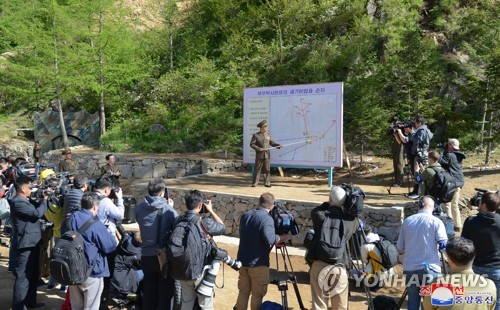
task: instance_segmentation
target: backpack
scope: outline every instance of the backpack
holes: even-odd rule
[[[91,225],[98,221],[96,218],[91,218],[77,231],[69,231],[63,234],[57,242],[51,251],[50,273],[59,283],[66,285],[80,285],[86,281],[92,270],[92,266],[88,265],[85,255],[85,250],[83,234]]]
[[[167,242],[166,252],[169,263],[169,268],[168,273],[170,277],[176,280],[195,280],[201,275],[205,262],[206,251],[209,245],[206,237],[197,222],[200,218],[196,216],[189,218],[186,216],[179,217]]]
[[[296,235],[299,233],[299,229],[294,217],[291,212],[279,206],[275,206],[271,212],[271,216],[274,221],[275,230],[276,234],[281,235],[286,234],[290,232],[292,235]]]
[[[317,258],[329,264],[343,263],[343,259],[345,252],[345,247],[346,241],[344,235],[344,226],[342,217],[337,214],[333,214],[330,210],[325,213],[325,218],[323,222],[319,238],[315,252]]]
[[[270,301],[266,301],[261,304],[260,310],[280,310],[284,309],[282,305],[275,302]]]
[[[373,304],[374,310],[399,310],[398,305],[396,302],[394,298],[388,296],[382,295],[378,295],[380,296],[376,296],[373,300]]]
[[[356,217],[362,214],[363,208],[364,199],[366,196],[362,189],[360,187],[354,186],[344,183],[340,186],[346,191],[346,199],[343,208],[345,213],[350,215]]]
[[[381,261],[371,258],[372,259],[383,266],[387,270],[395,266],[398,262],[398,258],[399,254],[397,248],[389,241],[383,238],[379,238],[381,240],[373,242],[373,243],[380,253],[380,257]]]
[[[429,167],[435,171],[435,174],[432,187],[430,187],[429,191],[429,195],[435,198],[436,202],[441,203],[446,203],[452,201],[455,191],[456,187],[456,183],[454,178],[449,172],[444,169],[437,169],[437,167]]]

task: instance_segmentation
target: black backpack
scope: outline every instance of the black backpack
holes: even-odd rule
[[[346,199],[343,208],[345,213],[350,215],[356,217],[362,214],[363,208],[364,199],[366,196],[362,189],[360,187],[354,186],[344,183],[340,186],[346,191]]]
[[[344,235],[344,226],[342,218],[339,214],[332,213],[331,211],[326,211],[319,238],[315,251],[315,257],[329,264],[345,263],[343,260],[346,249],[345,250],[346,241]]]
[[[89,266],[85,255],[84,239],[82,235],[91,225],[98,221],[96,218],[91,218],[77,231],[68,231],[62,235],[55,244],[51,251],[50,272],[57,282],[66,285],[80,285],[86,281],[92,270],[92,266]]]
[[[443,168],[439,169],[436,167],[429,167],[435,171],[435,174],[432,187],[430,187],[429,191],[429,195],[433,197],[438,203],[446,203],[452,201],[456,188],[456,184],[455,180],[451,174]]]
[[[379,241],[372,242],[380,252],[380,257],[381,261],[371,258],[372,259],[383,266],[387,270],[395,266],[398,262],[398,258],[399,254],[397,248],[389,241],[381,237]]]
[[[398,305],[396,302],[394,298],[387,296],[383,295],[379,295],[374,298],[373,301],[374,310],[399,310]]]
[[[170,277],[176,280],[195,280],[201,275],[205,262],[205,257],[210,245],[208,240],[198,224],[199,216],[194,216],[189,218],[186,216],[179,217],[167,242],[166,252],[169,263],[169,269],[168,273]]]

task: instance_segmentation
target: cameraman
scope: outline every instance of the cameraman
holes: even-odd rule
[[[403,185],[404,179],[404,148],[405,140],[400,136],[401,130],[399,127],[399,118],[396,116],[394,116],[391,125],[387,132],[387,136],[392,136],[391,143],[391,150],[393,162],[394,176],[394,182],[392,187],[399,187]]]
[[[473,216],[469,217],[465,220],[461,236],[472,241],[476,250],[476,255],[473,262],[473,269],[475,273],[484,275],[495,283],[497,291],[497,297],[496,310],[500,310],[500,214],[497,212],[500,207],[500,195],[495,193],[486,193],[482,195],[477,216]]]
[[[460,191],[464,184],[464,176],[462,168],[462,162],[467,156],[459,150],[459,141],[456,139],[449,139],[443,154],[440,159],[439,162],[444,169],[450,172],[455,181],[457,187],[456,188],[451,202],[443,204],[444,212],[452,216],[455,226],[454,231],[460,232],[462,224],[459,207]]]
[[[205,258],[205,265],[210,265],[210,254],[212,249],[210,241],[208,242],[211,237],[212,236],[225,234],[225,226],[223,222],[213,210],[212,203],[210,200],[205,200],[202,193],[197,190],[193,190],[186,193],[185,200],[188,211],[183,216],[191,219],[195,219],[200,225],[201,231],[205,232],[206,242],[204,242],[205,252],[201,253]],[[196,289],[196,284],[198,283],[198,279],[191,281],[180,281],[182,289],[182,310],[189,310],[193,309],[197,296],[198,298],[198,303],[201,309],[213,309],[213,296],[207,297],[201,294],[197,294]],[[206,212],[211,216],[205,216],[200,219],[200,213]],[[203,277],[204,273],[202,271],[200,277]]]
[[[425,118],[421,116],[415,117],[414,128],[415,130],[412,136],[412,145],[410,161],[410,165],[414,165],[412,166],[413,171],[419,171],[418,165],[421,164],[425,166],[427,165],[429,145],[431,140],[433,136],[432,132],[428,129],[425,123]],[[419,198],[419,187],[418,183],[416,183],[412,192],[407,196],[413,200]]]
[[[312,246],[307,257],[313,260],[310,271],[310,280],[313,310],[324,309],[328,309],[329,300],[331,309],[348,309],[348,275],[345,267],[350,265],[346,244],[359,227],[359,223],[355,217],[345,214],[342,208],[347,196],[345,190],[339,186],[333,186],[329,196],[329,201],[312,210],[311,215],[315,232]],[[321,242],[325,242],[322,237],[327,236],[332,232],[322,230],[325,220],[336,223],[343,227],[343,235],[340,240],[334,240],[341,244],[337,253],[344,253],[334,262],[328,262],[321,259],[317,256],[322,252]],[[331,283],[337,283],[336,287],[327,287],[332,290],[325,296],[325,286]],[[334,274],[336,278],[335,280],[325,279],[325,271],[330,269],[326,276]]]
[[[81,200],[85,191],[87,190],[88,186],[88,181],[87,177],[80,175],[76,175],[73,181],[73,187],[64,195],[63,212],[63,223],[62,230],[65,231],[69,230],[70,218],[72,214],[76,212],[81,210]]]
[[[15,280],[13,290],[12,310],[42,307],[44,303],[37,303],[37,286],[39,279],[39,260],[41,240],[41,225],[40,220],[47,209],[48,205],[47,200],[48,196],[44,191],[43,198],[39,205],[31,201],[32,185],[33,180],[27,176],[21,175],[14,180],[14,185],[16,192],[16,196],[10,201],[12,226],[13,230],[12,235],[13,237],[10,251],[12,251],[15,263],[14,270]]]
[[[274,196],[270,193],[265,193],[260,196],[257,209],[248,211],[241,217],[239,234],[240,240],[237,257],[237,260],[241,261],[242,267],[239,272],[238,287],[239,291],[236,309],[240,310],[247,309],[249,296],[252,295],[251,302],[251,310],[260,309],[263,297],[266,295],[269,281],[269,254],[273,245],[291,240],[291,235],[284,235],[280,236],[276,235],[275,230],[274,222],[269,213],[274,207]]]

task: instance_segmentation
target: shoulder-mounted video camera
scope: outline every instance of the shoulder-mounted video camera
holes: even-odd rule
[[[341,186],[346,193],[346,199],[342,207],[344,214],[350,215],[356,217],[360,216],[363,210],[364,200],[366,196],[362,189],[360,187],[349,185],[351,184],[342,183]]]
[[[275,228],[275,234],[280,235],[291,233],[292,235],[296,235],[299,233],[299,229],[294,217],[291,212],[282,207],[281,202],[275,202],[275,207],[271,210],[270,214],[273,219]]]
[[[413,121],[409,120],[403,122],[399,122],[399,121],[391,123],[389,130],[393,133],[394,133],[398,130],[396,129],[400,129],[402,130],[406,128],[413,128],[414,126],[414,125]]]

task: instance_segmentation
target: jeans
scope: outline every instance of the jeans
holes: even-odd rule
[[[434,279],[438,277],[441,274],[432,270],[420,269],[422,270],[410,271],[403,271],[405,278],[405,282],[407,286],[408,298],[408,310],[419,310],[421,302],[421,296],[419,295],[420,289],[421,284],[429,284]],[[423,283],[424,275],[428,275],[425,278],[425,283]]]
[[[473,266],[473,269],[474,273],[483,275],[484,276],[493,281],[496,287],[497,301],[495,308],[495,310],[500,310],[500,268],[488,267]]]

